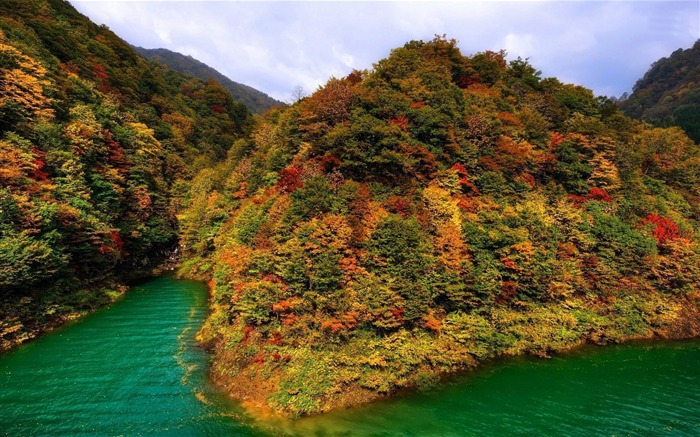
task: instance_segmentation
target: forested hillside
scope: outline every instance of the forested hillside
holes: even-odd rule
[[[191,57],[165,49],[147,49],[136,46],[135,50],[147,59],[159,62],[165,65],[175,71],[193,76],[203,80],[214,79],[230,92],[234,99],[245,104],[251,112],[261,114],[275,106],[283,105],[282,103],[272,98],[266,94],[251,87],[235,82],[211,67]]]
[[[635,84],[632,95],[620,102],[621,110],[629,116],[651,121],[658,125],[668,126],[675,125],[682,127],[685,131],[696,143],[700,143],[700,40],[690,49],[679,49],[671,54],[668,58],[663,58],[655,62],[643,77]]]
[[[110,300],[124,279],[148,271],[178,245],[177,215],[180,195],[187,191],[192,174],[226,156],[229,146],[250,128],[250,116],[244,105],[234,102],[229,93],[218,84],[189,78],[143,59],[107,28],[95,25],[63,0],[3,0],[0,4],[0,350],[11,347],[62,321]]]
[[[428,389],[444,376],[502,355],[549,355],[585,343],[603,344],[637,338],[676,338],[700,335],[700,147],[679,128],[660,128],[623,116],[612,101],[581,87],[545,77],[524,59],[508,61],[502,51],[463,56],[454,40],[411,41],[369,69],[332,79],[310,96],[255,118],[218,83],[190,78],[142,58],[106,27],[95,25],[63,0],[3,0],[0,4],[0,350],[14,346],[48,328],[112,300],[126,279],[150,270],[179,245],[184,255],[180,274],[209,281],[212,311],[198,337],[214,351],[213,378],[233,395],[263,409],[293,417],[365,402],[408,388]],[[652,76],[676,75],[654,67]]]
[[[698,233],[700,182],[700,149],[678,128],[655,128],[623,116],[612,102],[581,87],[546,78],[525,60],[506,61],[504,53],[486,52],[464,57],[454,41],[438,38],[429,42],[413,41],[393,51],[370,70],[330,79],[324,87],[290,107],[272,111],[256,125],[250,137],[236,142],[223,163],[196,176],[180,217],[182,243],[186,257],[181,273],[211,281],[212,313],[199,336],[215,350],[213,377],[236,397],[263,408],[294,417],[371,400],[407,387],[429,388],[439,377],[502,355],[532,354],[544,356],[587,342],[601,344],[636,338],[692,336],[700,333],[699,311],[700,259]]]

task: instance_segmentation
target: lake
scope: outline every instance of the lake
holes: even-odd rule
[[[587,348],[546,360],[526,357],[496,361],[474,372],[456,378],[427,393],[414,393],[356,408],[291,422],[256,420],[209,384],[206,373],[209,363],[208,355],[195,344],[194,336],[206,317],[207,291],[203,284],[164,276],[134,287],[121,301],[0,357],[0,434],[15,436],[137,435],[252,436],[296,435],[303,436],[441,436],[488,435],[700,435],[700,340],[632,344],[599,348]]]

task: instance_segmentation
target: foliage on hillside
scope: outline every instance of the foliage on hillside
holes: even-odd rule
[[[621,109],[629,116],[651,121],[659,125],[668,126],[676,125],[681,127],[696,143],[700,143],[700,39],[689,49],[678,49],[667,58],[663,58],[655,62],[643,77],[635,84],[632,95],[620,102]]]
[[[237,141],[223,164],[203,171],[194,181],[181,216],[182,244],[187,258],[182,273],[210,280],[213,312],[199,335],[215,348],[214,377],[236,396],[290,416],[310,414],[391,394],[404,387],[430,387],[441,374],[468,368],[496,355],[529,353],[544,356],[585,342],[606,343],[637,337],[698,335],[699,235],[700,149],[677,128],[653,128],[620,115],[613,103],[581,87],[545,78],[525,60],[506,61],[503,53],[485,52],[463,57],[454,41],[437,38],[430,42],[411,41],[369,70],[332,80],[313,94],[290,107],[272,111],[256,125],[250,138]]]
[[[230,92],[234,100],[245,104],[248,109],[254,113],[261,114],[276,106],[282,105],[282,103],[272,98],[266,94],[256,89],[246,85],[238,83],[230,79],[211,67],[191,57],[165,49],[147,49],[136,46],[135,50],[147,59],[161,63],[175,71],[196,77],[205,81],[213,79],[219,83]]]
[[[107,28],[94,25],[62,0],[4,0],[0,5],[0,310],[0,350],[13,345],[63,317],[107,300],[98,290],[114,278],[146,267],[175,246],[178,236],[175,198],[187,190],[192,174],[223,156],[232,143],[248,129],[250,116],[243,104],[236,104],[226,90],[214,82],[206,83],[177,74],[142,59]]]

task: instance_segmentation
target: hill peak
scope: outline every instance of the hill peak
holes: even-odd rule
[[[273,107],[278,106],[283,104],[264,93],[252,87],[234,81],[213,68],[198,60],[190,55],[186,55],[163,48],[148,49],[134,46],[135,50],[144,57],[149,60],[158,62],[178,72],[196,77],[203,80],[214,79],[230,92],[234,99],[244,104],[251,112],[258,113],[263,113]]]

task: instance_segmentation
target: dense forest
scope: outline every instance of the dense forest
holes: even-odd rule
[[[239,102],[244,103],[251,112],[261,114],[270,109],[276,106],[282,105],[282,103],[272,98],[266,94],[251,87],[233,81],[216,70],[190,56],[186,56],[182,54],[165,49],[147,49],[136,46],[135,50],[147,59],[161,63],[175,71],[205,80],[214,79],[230,92],[234,99]]]
[[[696,143],[700,142],[700,39],[689,49],[678,49],[667,58],[663,58],[655,62],[644,76],[635,85],[632,94],[621,100],[620,105],[623,112],[631,117],[640,118],[661,126],[679,125]]]
[[[62,0],[3,0],[0,4],[0,351],[23,341],[53,325],[114,299],[124,279],[147,272],[177,246],[179,199],[189,188],[188,182],[195,173],[226,156],[230,145],[249,130],[252,118],[243,104],[235,102],[227,91],[214,81],[205,82],[176,73],[158,64],[146,61],[106,27],[95,25]]]
[[[678,128],[657,128],[621,115],[614,102],[581,87],[545,77],[525,59],[506,60],[505,53],[488,51],[465,57],[454,41],[439,37],[429,42],[411,41],[374,65],[373,69],[330,79],[325,86],[290,107],[273,110],[256,124],[250,137],[236,141],[224,162],[196,176],[180,217],[181,242],[186,258],[181,273],[210,281],[212,314],[198,336],[214,348],[213,377],[236,397],[263,408],[294,417],[364,402],[407,388],[427,388],[443,375],[470,368],[496,356],[526,354],[545,356],[585,343],[602,344],[636,338],[692,336],[700,333],[700,254],[697,228],[700,217],[700,148]]]
[[[3,0],[0,4],[0,350],[29,339],[46,327],[113,300],[127,278],[146,273],[178,246],[182,254],[181,275],[208,281],[211,293],[210,316],[197,337],[215,353],[211,376],[235,397],[272,412],[294,417],[369,401],[406,389],[428,389],[445,376],[499,356],[531,354],[544,357],[586,343],[602,344],[638,338],[676,338],[700,335],[700,147],[678,127],[658,127],[624,116],[613,101],[584,88],[545,77],[525,59],[506,60],[506,53],[489,51],[464,56],[454,40],[410,41],[367,70],[332,79],[310,96],[255,118],[217,82],[194,79],[144,59],[106,27],[95,25],[63,0]]]

